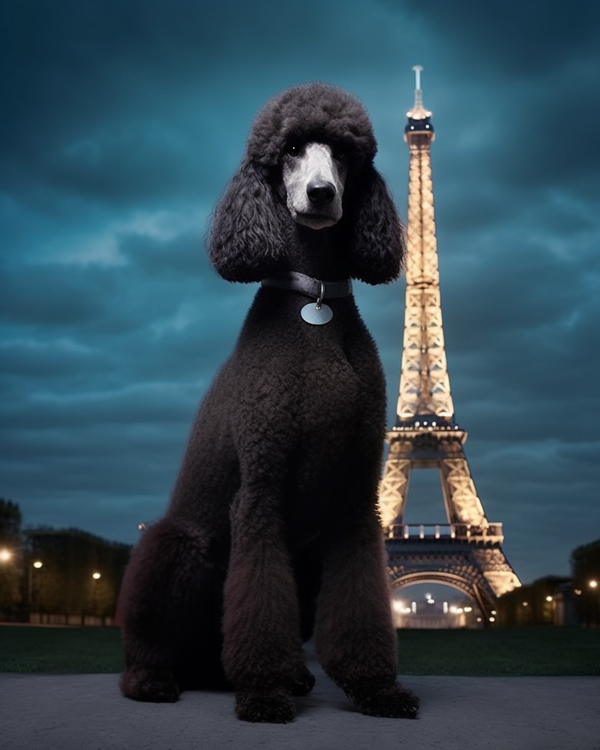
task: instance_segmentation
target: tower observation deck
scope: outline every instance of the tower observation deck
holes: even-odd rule
[[[441,304],[430,146],[436,138],[430,112],[424,107],[421,85],[421,66],[415,66],[416,81],[414,106],[408,111],[404,137],[409,149],[409,182],[405,311],[402,360],[395,424],[387,435],[389,450],[379,494],[381,518],[387,535],[388,565],[393,585],[402,586],[419,582],[445,583],[472,595],[484,614],[492,609],[496,597],[521,584],[502,551],[502,523],[489,523],[474,484],[463,447],[468,434],[456,424],[446,356]],[[439,470],[447,522],[434,525],[405,525],[404,520],[411,470],[432,468]]]

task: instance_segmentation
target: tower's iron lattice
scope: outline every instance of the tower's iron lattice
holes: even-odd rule
[[[421,66],[415,66],[416,84],[414,107],[407,112],[408,121],[404,137],[410,151],[405,320],[402,360],[396,424],[388,433],[389,451],[380,488],[379,505],[387,537],[388,566],[393,586],[399,587],[420,582],[437,582],[458,588],[475,599],[487,620],[498,596],[520,585],[520,581],[504,555],[502,523],[489,523],[474,483],[463,447],[468,434],[455,423],[445,349],[440,293],[431,163],[431,145],[435,137],[430,112],[424,108],[420,83]],[[437,525],[405,525],[404,516],[412,469],[435,469],[439,470],[447,522]]]

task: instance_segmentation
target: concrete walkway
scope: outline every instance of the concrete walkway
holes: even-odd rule
[[[221,750],[387,750],[393,748],[411,750],[593,750],[600,750],[600,678],[591,677],[568,677],[546,678],[406,677],[400,681],[421,697],[420,719],[413,721],[367,717],[355,712],[341,690],[335,687],[312,659],[309,664],[318,681],[311,695],[297,700],[298,717],[289,725],[248,724],[235,719],[232,694],[220,693],[186,692],[176,704],[143,704],[123,698],[117,688],[117,675],[46,675],[0,674],[0,748],[4,750]]]

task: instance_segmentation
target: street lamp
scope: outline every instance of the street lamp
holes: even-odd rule
[[[94,616],[97,616],[97,591],[99,579],[101,578],[101,573],[97,571],[92,574],[93,581],[92,602],[93,612]]]
[[[39,560],[36,560],[27,568],[28,572],[27,580],[28,594],[27,598],[29,613],[29,620],[31,623],[31,615],[34,604],[37,605],[38,593],[36,585],[38,582],[36,576],[36,572],[40,570],[43,566],[43,562]]]
[[[0,561],[3,562],[8,562],[12,557],[12,552],[8,549],[4,548],[0,550]]]
[[[598,587],[598,583],[596,580],[593,580],[589,581],[589,587],[593,589],[597,588]]]

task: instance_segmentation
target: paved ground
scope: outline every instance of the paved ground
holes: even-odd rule
[[[298,718],[289,725],[246,724],[234,718],[232,694],[185,692],[177,704],[142,704],[123,698],[117,689],[117,675],[42,675],[0,674],[0,749],[5,750],[211,750],[387,750],[393,748],[412,750],[593,750],[600,750],[600,678],[588,677],[527,678],[407,677],[401,681],[421,697],[420,719],[414,721],[372,718],[356,713],[343,694],[311,660],[310,666],[318,678],[312,695],[297,699]]]

